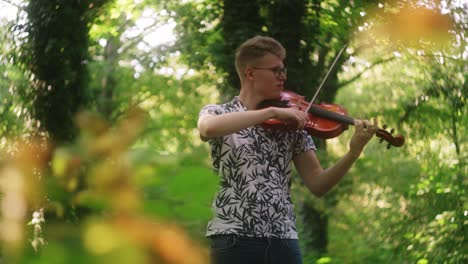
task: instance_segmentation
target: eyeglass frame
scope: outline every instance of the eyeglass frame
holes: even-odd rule
[[[275,77],[278,78],[282,75],[279,74],[284,74],[284,76],[287,76],[287,68],[285,67],[278,67],[280,66],[272,67],[261,67],[247,66],[253,69],[265,70],[269,70],[274,73]]]

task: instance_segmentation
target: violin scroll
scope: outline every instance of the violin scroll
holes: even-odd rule
[[[378,129],[376,133],[376,136],[380,138],[380,143],[383,143],[381,142],[385,141],[388,143],[387,148],[388,149],[392,146],[396,147],[400,147],[404,144],[405,140],[405,138],[400,134],[398,134],[395,136],[392,135],[394,131],[392,128],[390,132],[386,130],[385,130],[387,126],[385,125],[384,124],[383,129]]]

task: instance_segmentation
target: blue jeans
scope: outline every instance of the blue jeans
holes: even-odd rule
[[[216,235],[210,237],[211,243],[210,251],[211,263],[214,264],[302,264],[302,259],[299,245],[297,239],[256,238],[247,237],[235,235]]]

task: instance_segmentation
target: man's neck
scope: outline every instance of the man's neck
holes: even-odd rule
[[[262,99],[255,95],[249,87],[241,87],[241,89],[239,95],[239,99],[242,103],[247,109],[248,110],[253,110],[257,109],[257,105],[259,104]]]

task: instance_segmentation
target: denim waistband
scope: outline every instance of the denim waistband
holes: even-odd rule
[[[285,240],[291,240],[287,238],[273,237],[258,237],[248,236],[236,234],[219,234],[215,235],[212,235],[207,238],[221,238],[225,237],[226,238],[231,237],[235,237],[236,239],[248,241],[266,241]]]

